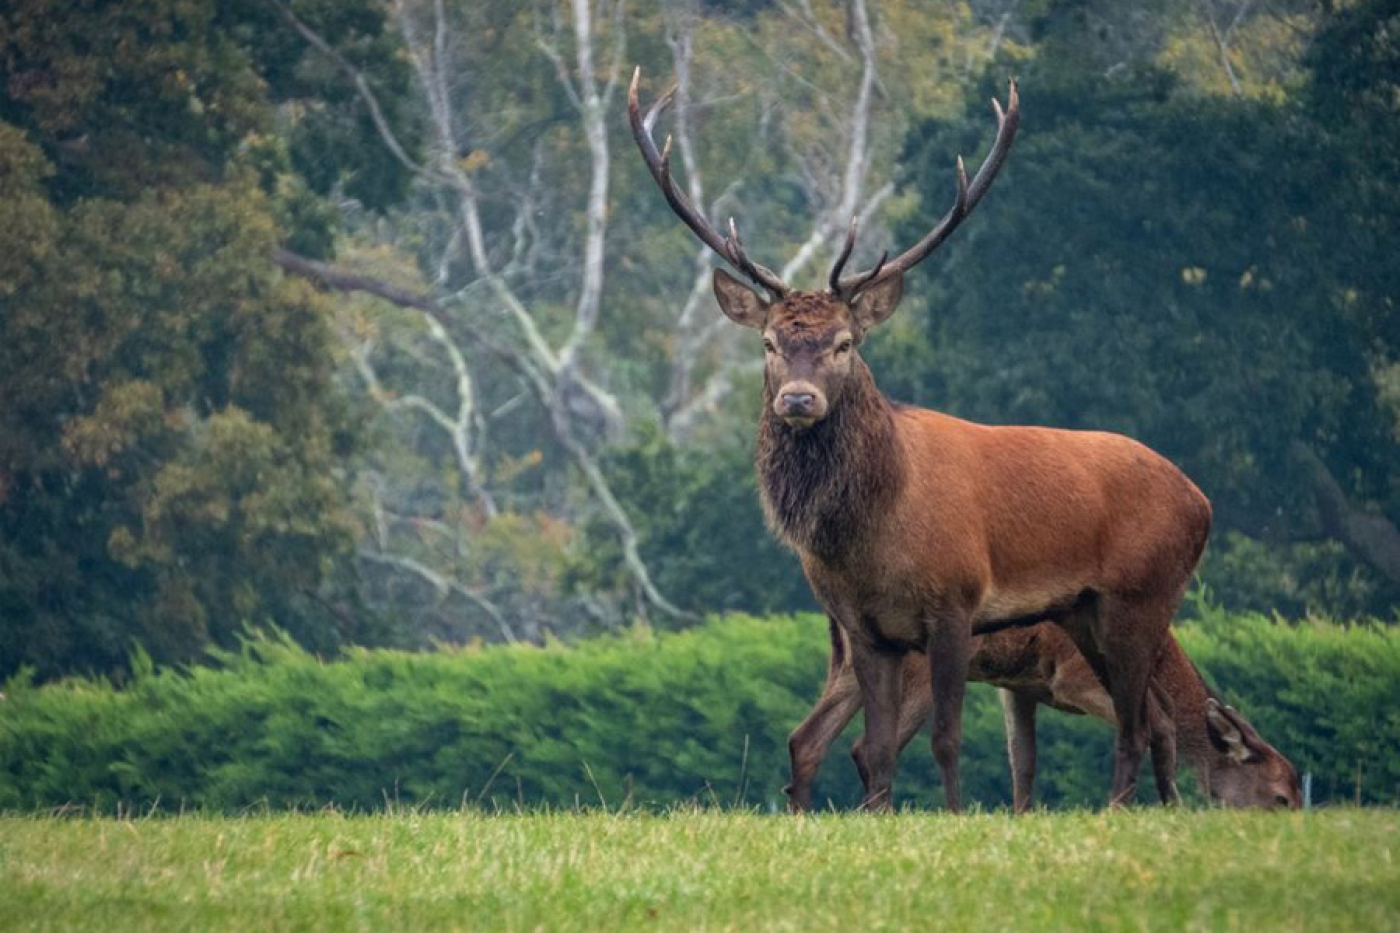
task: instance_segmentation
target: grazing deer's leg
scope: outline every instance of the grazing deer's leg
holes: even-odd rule
[[[1151,741],[1150,745],[1155,782],[1161,802],[1165,805],[1176,805],[1181,803],[1181,797],[1175,779],[1177,766],[1175,718],[1170,714],[1171,702],[1154,683],[1148,692],[1148,713]]]
[[[789,798],[789,808],[793,813],[810,810],[812,786],[820,765],[832,742],[852,719],[861,705],[860,688],[852,668],[847,664],[838,664],[834,658],[824,690],[811,712],[792,732],[789,739],[791,770],[791,783],[784,789]]]
[[[862,808],[868,810],[887,810],[892,808],[892,787],[897,755],[898,724],[902,682],[900,654],[879,650],[870,645],[852,642],[852,663],[859,683],[865,718],[865,735],[853,749],[853,756],[865,789]]]
[[[1012,773],[1013,793],[1013,811],[1018,814],[1027,812],[1032,804],[1037,752],[1035,728],[1038,703],[1034,698],[1005,689],[999,689],[998,694],[1002,706],[1009,760]]]
[[[959,780],[958,769],[961,740],[961,720],[971,648],[970,620],[961,612],[946,612],[931,620],[926,654],[929,666],[932,698],[932,752],[941,774],[948,810],[955,812],[960,810]]]

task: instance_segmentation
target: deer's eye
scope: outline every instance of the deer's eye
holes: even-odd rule
[[[834,353],[838,355],[844,354],[850,352],[853,346],[853,341],[850,339],[846,339],[839,343],[834,349]]]
[[[763,351],[768,354],[776,353],[776,349],[771,340],[765,338],[763,341]]]

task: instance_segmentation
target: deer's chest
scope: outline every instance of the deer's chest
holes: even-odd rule
[[[928,624],[932,615],[929,594],[867,568],[857,567],[834,568],[812,560],[804,560],[804,568],[815,593],[821,602],[854,640],[888,650],[923,650],[928,640]]]

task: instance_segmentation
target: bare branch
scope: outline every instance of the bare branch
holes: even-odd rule
[[[1220,62],[1235,96],[1241,96],[1243,92],[1242,86],[1236,74],[1230,58],[1230,50],[1229,45],[1230,37],[1243,18],[1250,4],[1248,0],[1240,5],[1233,21],[1223,34],[1216,21],[1214,6],[1211,0],[1201,0],[1200,6],[1201,12],[1216,46]]]
[[[698,617],[677,607],[664,597],[654,584],[640,554],[638,536],[625,511],[614,496],[595,459],[571,437],[565,440],[565,446],[569,449],[592,491],[619,534],[626,566],[650,603],[673,617],[695,621]]]
[[[816,253],[828,243],[836,230],[842,229],[855,214],[869,166],[869,128],[874,92],[878,78],[874,37],[864,0],[851,0],[851,13],[855,35],[861,58],[861,76],[850,117],[851,131],[847,149],[847,156],[841,182],[841,196],[832,211],[815,226],[812,233],[782,270],[783,280],[789,280],[815,257]]]
[[[273,250],[272,259],[281,268],[296,275],[316,281],[333,290],[344,292],[361,292],[374,295],[402,307],[417,309],[437,318],[441,317],[441,311],[436,301],[430,296],[405,289],[371,276],[352,272],[324,262],[304,257],[278,246]]]
[[[968,43],[968,51],[964,73],[964,78],[970,78],[984,63],[993,61],[996,57],[1013,17],[1013,11],[1007,10],[1000,15],[992,28],[985,50],[982,54],[980,60],[976,56],[973,43]]]
[[[431,50],[419,39],[417,30],[403,0],[396,0],[395,6],[400,31],[429,105],[432,122],[438,138],[439,160],[446,166],[454,166],[458,147],[446,77],[449,67],[447,45],[447,25],[442,0],[434,0],[433,42]],[[458,182],[454,176],[443,180],[454,186]]]
[[[489,289],[497,309],[514,322],[524,346],[519,350],[499,344],[482,331],[470,336],[513,368],[550,414],[556,438],[573,459],[622,541],[625,564],[649,602],[669,614],[684,616],[653,585],[638,552],[636,533],[578,432],[569,407],[581,400],[614,431],[623,419],[615,398],[579,371],[577,353],[596,327],[603,281],[609,166],[605,98],[617,81],[616,66],[601,93],[593,55],[594,30],[590,0],[571,0],[579,82],[572,90],[577,99],[591,160],[592,179],[586,211],[587,231],[574,326],[565,344],[556,353],[532,314],[493,261],[483,223],[479,190],[457,155],[463,145],[456,135],[448,80],[454,69],[448,58],[447,20],[443,0],[433,0],[434,26],[431,44],[419,32],[404,0],[395,0],[395,9],[417,80],[427,101],[437,160],[435,170],[415,165],[416,174],[451,193],[454,235],[464,242],[478,285]],[[330,287],[374,293],[429,314],[441,325],[437,300],[388,287],[384,283],[283,253],[275,257],[284,268],[316,278]],[[358,69],[304,28],[298,30],[346,71],[367,103],[373,102],[373,92]],[[516,218],[516,256],[529,223]],[[560,55],[555,66],[568,92],[572,84]],[[622,44],[621,7],[615,8],[616,42]],[[397,143],[385,123],[381,133],[391,150]],[[463,421],[441,413],[460,427]],[[282,0],[272,0],[285,10]]]
[[[437,592],[440,600],[453,593],[462,596],[488,616],[496,625],[505,641],[510,642],[518,641],[516,634],[497,607],[482,595],[445,574],[439,573],[421,562],[399,554],[362,549],[357,553],[360,558],[367,561],[392,566],[398,569],[407,571],[425,581]]]
[[[1312,448],[1300,441],[1294,441],[1290,452],[1307,469],[1312,485],[1320,523],[1325,534],[1344,545],[1348,550],[1393,582],[1400,581],[1400,529],[1383,515],[1370,513],[1352,503],[1331,471]]]
[[[269,0],[285,20],[310,44],[329,58],[349,76],[356,88],[357,92],[370,111],[371,118],[382,140],[391,153],[403,166],[416,175],[427,178],[440,179],[437,174],[419,163],[410,156],[387,121],[377,97],[363,73],[322,37],[296,16],[282,0]]]
[[[395,397],[383,390],[365,352],[353,352],[352,357],[375,398],[389,410],[412,409],[422,412],[440,426],[450,437],[468,495],[478,502],[487,515],[497,514],[497,508],[493,498],[481,483],[481,464],[476,451],[480,442],[472,437],[477,417],[475,387],[464,355],[449,335],[439,304],[429,296],[417,294],[370,276],[345,271],[326,263],[308,259],[279,248],[274,250],[274,261],[284,269],[343,292],[361,292],[374,295],[397,305],[419,311],[430,335],[446,354],[455,376],[458,405],[456,415],[450,415],[424,397],[413,394]]]
[[[713,324],[710,250],[703,245],[694,253],[692,286],[676,320],[677,347],[672,355],[671,372],[667,393],[661,404],[662,419],[674,439],[672,417],[686,406],[690,397],[693,374],[713,328],[697,323],[701,313]],[[692,65],[694,50],[693,35],[695,16],[690,6],[675,9],[664,6],[667,25],[666,41],[671,53],[675,81],[673,138],[685,172],[687,192],[692,204],[703,205],[705,201],[703,182],[691,131],[691,112],[693,104]],[[710,208],[709,216],[724,216],[723,206],[739,189],[739,182],[731,183]]]
[[[705,419],[712,416],[734,390],[734,380],[746,372],[756,375],[762,371],[762,359],[747,355],[743,359],[732,365],[721,368],[707,378],[699,391],[692,394],[672,414],[668,424],[669,433],[672,438],[683,439],[691,435]],[[725,328],[725,333],[732,333],[732,329]]]
[[[557,78],[571,104],[582,113],[584,107],[583,100],[579,90],[575,86],[569,73],[568,67],[557,47],[545,38],[542,32],[537,31],[536,44],[551,62],[555,69]]]
[[[627,34],[624,26],[626,5],[624,0],[616,0],[613,11],[613,50],[609,65],[607,81],[601,96],[603,111],[610,113],[612,100],[619,86],[627,53]]]
[[[571,0],[573,19],[575,46],[581,89],[584,96],[596,93],[593,54],[593,34],[591,0]]]
[[[558,354],[560,368],[573,370],[578,351],[595,330],[600,307],[604,275],[610,160],[604,103],[597,86],[593,56],[593,33],[590,0],[572,0],[574,19],[576,54],[580,80],[581,118],[590,156],[591,179],[585,214],[586,229],[578,297],[572,331]]]
[[[671,53],[675,83],[674,102],[674,124],[673,135],[686,178],[687,192],[693,204],[704,205],[703,185],[690,130],[692,100],[691,65],[693,58],[693,13],[688,9],[674,13],[665,7],[668,25],[666,41]]]
[[[850,54],[821,24],[811,7],[810,0],[797,0],[796,9],[790,4],[779,4],[779,8],[792,20],[811,32],[834,54],[843,61],[849,62],[851,58]]]

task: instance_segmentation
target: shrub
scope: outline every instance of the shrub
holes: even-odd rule
[[[138,656],[132,677],[121,689],[101,680],[71,680],[39,687],[14,677],[0,706],[0,809],[86,806],[234,811],[253,806],[377,809],[389,802],[431,806],[663,806],[685,801],[779,808],[787,775],[786,736],[818,695],[825,667],[826,625],[819,615],[766,618],[730,615],[689,631],[659,634],[643,629],[579,644],[474,648],[428,653],[358,649],[326,662],[279,637],[257,636],[199,668],[159,670]],[[1342,627],[1314,620],[1295,625],[1204,609],[1201,620],[1178,630],[1188,652],[1275,745],[1316,776],[1315,798],[1393,803],[1400,783],[1400,711],[1389,701],[1400,676],[1400,632],[1377,627]],[[1111,770],[1112,731],[1097,721],[1047,712],[1040,719],[1039,799],[1051,805],[1101,803]],[[1010,799],[999,710],[990,688],[973,686],[964,719],[964,798],[997,807]],[[940,798],[926,741],[915,740],[901,761],[898,802],[927,805]],[[859,716],[824,766],[817,793],[841,808],[855,804],[860,789],[847,753]]]

